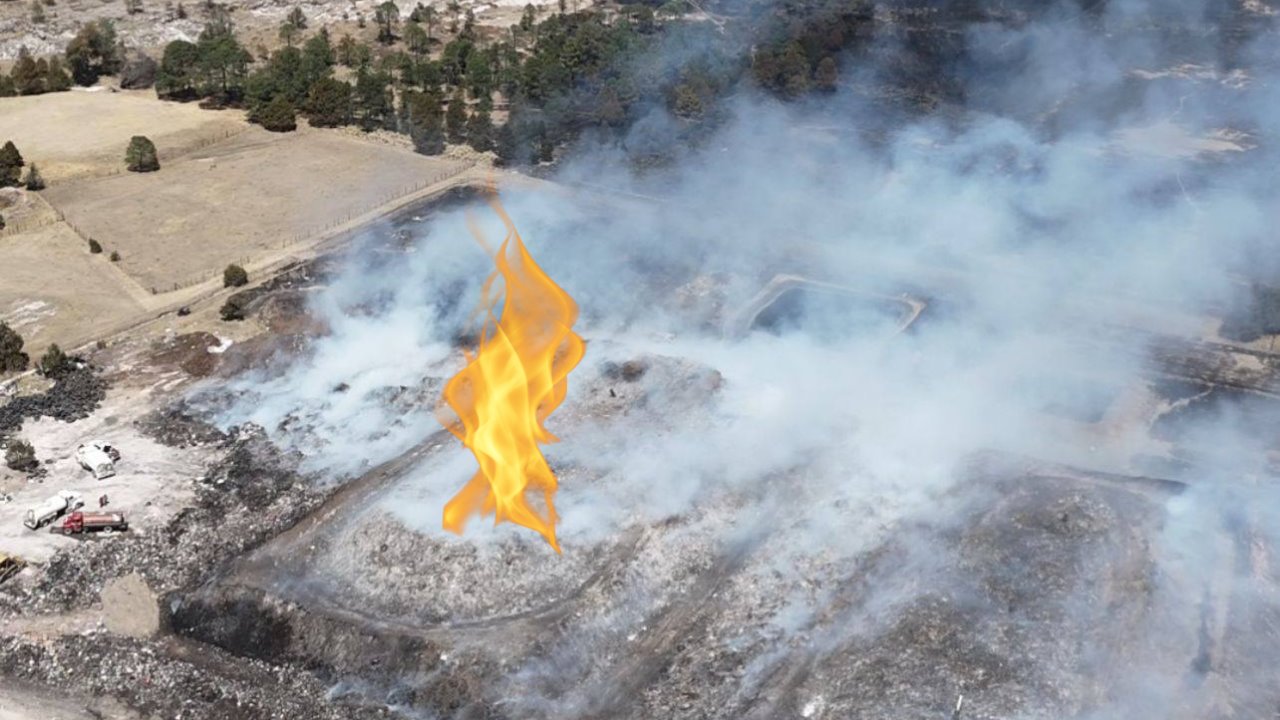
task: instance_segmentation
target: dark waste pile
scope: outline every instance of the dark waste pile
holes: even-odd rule
[[[86,417],[96,409],[106,395],[107,383],[91,367],[83,366],[64,373],[51,388],[41,393],[15,397],[0,406],[0,439],[19,428],[24,421],[48,417],[67,422],[72,422]]]

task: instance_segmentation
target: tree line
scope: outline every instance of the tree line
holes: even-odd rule
[[[723,117],[723,100],[746,80],[784,100],[834,90],[838,82],[837,56],[867,37],[872,17],[866,0],[787,0],[781,3],[747,4],[742,26],[728,33],[712,22],[684,22],[685,0],[623,5],[620,12],[569,12],[562,0],[557,11],[526,6],[520,21],[506,33],[486,40],[476,28],[474,15],[451,0],[445,12],[419,4],[406,13],[392,0],[375,7],[376,41],[367,44],[348,35],[334,39],[325,27],[311,32],[303,10],[294,7],[278,30],[283,47],[256,59],[241,42],[226,10],[215,6],[197,39],[170,41],[158,63],[138,52],[128,57],[110,21],[88,22],[68,45],[63,58],[35,59],[25,52],[8,78],[0,79],[0,94],[27,94],[96,83],[100,76],[117,74],[132,87],[154,85],[159,98],[176,101],[199,101],[204,108],[243,107],[249,120],[279,133],[294,130],[301,115],[315,127],[353,126],[406,133],[419,153],[440,154],[448,143],[467,144],[480,151],[494,150],[504,163],[523,164],[553,160],[557,149],[585,133],[621,144],[634,158],[658,158],[701,137]],[[655,109],[665,109],[674,123],[649,122]],[[508,121],[494,123],[495,102],[504,103]],[[638,136],[630,130],[643,120],[653,126]]]

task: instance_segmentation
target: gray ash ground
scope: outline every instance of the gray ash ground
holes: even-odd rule
[[[142,718],[204,718],[223,720],[265,720],[269,718],[313,718],[317,720],[360,720],[395,717],[391,710],[330,701],[326,686],[305,670],[269,664],[228,655],[212,648],[174,641],[159,643],[94,634],[43,642],[14,637],[0,637],[0,675],[41,684],[62,693],[93,698],[112,697]],[[90,700],[88,709],[93,712],[94,700]]]

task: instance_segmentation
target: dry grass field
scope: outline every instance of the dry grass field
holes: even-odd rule
[[[0,99],[0,142],[12,139],[28,162],[36,162],[46,180],[53,186],[72,178],[124,172],[124,154],[131,135],[146,135],[156,143],[161,162],[241,131],[248,126],[241,111],[206,111],[193,104],[160,102],[150,90],[112,92],[103,87],[90,91],[80,90],[42,95]]]
[[[456,161],[428,158],[404,149],[364,141],[333,131],[306,130],[274,135],[256,127],[174,162],[163,163],[159,172],[143,174],[129,173],[62,184],[45,191],[45,197],[81,232],[122,255],[121,267],[145,288],[162,293],[206,279],[219,272],[229,263],[257,259],[316,235],[408,193],[462,171],[467,165]]]
[[[118,325],[143,311],[139,295],[141,290],[103,255],[90,255],[85,244],[66,224],[58,223],[27,232],[0,238],[0,316],[26,338],[26,349],[35,360],[51,341],[66,345],[91,338],[94,328]]]
[[[104,90],[0,99],[0,140],[13,139],[27,160],[37,162],[50,185],[39,194],[8,188],[0,199],[11,226],[0,234],[0,320],[13,325],[27,340],[29,350],[37,355],[51,342],[75,347],[220,290],[220,272],[230,262],[245,262],[253,272],[262,272],[398,205],[458,182],[469,182],[471,161],[429,157],[352,133],[301,128],[295,133],[275,134],[247,124],[241,111],[212,112],[190,105],[161,102],[148,92],[111,92]],[[150,136],[159,148],[162,170],[145,175],[123,171],[123,152],[131,134]],[[106,250],[100,255],[88,254],[87,237],[97,239]],[[109,262],[110,252],[119,251],[120,263]]]

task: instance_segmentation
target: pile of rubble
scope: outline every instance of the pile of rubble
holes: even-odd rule
[[[183,448],[197,446],[222,444],[228,441],[228,435],[213,425],[197,417],[195,412],[184,398],[152,412],[134,423],[144,434],[169,447]]]
[[[17,430],[26,419],[35,419],[46,416],[68,422],[85,418],[97,408],[105,396],[107,384],[91,367],[77,367],[62,375],[50,390],[34,395],[19,395],[0,407],[0,437]]]
[[[210,647],[180,644],[176,641],[142,641],[96,633],[43,642],[20,637],[0,637],[0,676],[31,681],[69,693],[96,697],[110,695],[143,716],[208,720],[286,718],[369,720],[394,717],[390,709],[331,702],[326,685],[302,669],[272,666],[262,662],[228,656]]]

